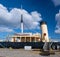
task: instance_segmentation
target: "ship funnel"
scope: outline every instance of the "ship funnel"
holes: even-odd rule
[[[41,37],[43,42],[49,42],[48,31],[47,25],[45,21],[42,21],[40,22],[42,33]]]

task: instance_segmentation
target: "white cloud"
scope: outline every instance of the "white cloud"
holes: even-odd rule
[[[4,27],[14,29],[15,28],[17,28],[15,29],[20,28],[21,21],[20,23],[21,17],[21,12],[23,15],[24,27],[25,29],[27,25],[29,29],[34,29],[40,27],[38,25],[39,23],[37,22],[42,20],[41,15],[41,14],[36,11],[30,12],[30,13],[24,9],[23,10],[16,8],[14,8],[9,11],[8,11],[6,7],[1,4],[0,5],[0,27]],[[26,26],[25,27],[25,25],[26,25]]]
[[[57,23],[55,33],[60,33],[60,11],[59,9],[59,13],[56,14],[56,19]]]
[[[55,33],[60,33],[60,28],[56,30],[55,29]]]
[[[50,39],[51,42],[60,42],[60,39],[56,38],[58,39],[53,38],[55,39]]]
[[[14,32],[14,30],[9,28],[4,27],[0,27],[0,32]]]
[[[55,6],[59,6],[60,4],[60,0],[52,0]]]

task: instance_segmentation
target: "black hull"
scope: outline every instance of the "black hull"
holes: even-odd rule
[[[24,46],[32,46],[32,48],[37,48],[38,50],[38,48],[42,49],[44,44],[43,42],[0,42],[0,48],[11,48],[9,47],[19,49],[20,48],[24,48]],[[55,47],[55,49],[57,49],[57,45],[59,45],[60,48],[60,42],[53,42],[51,46],[52,50],[54,45]],[[50,41],[49,43],[51,43]]]
[[[42,48],[44,43],[40,42],[0,42],[0,48],[8,48],[12,47],[13,48],[18,48],[16,49],[20,48],[24,48],[24,46],[32,46],[32,48]]]

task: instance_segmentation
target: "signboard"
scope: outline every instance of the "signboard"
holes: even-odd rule
[[[31,50],[32,48],[32,46],[24,46],[24,49],[27,50]]]

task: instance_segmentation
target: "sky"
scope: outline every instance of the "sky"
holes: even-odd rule
[[[50,38],[54,40],[57,39],[55,40],[60,40],[60,0],[0,0],[0,39],[4,39],[9,35],[13,35],[15,33],[20,33],[21,31],[20,27],[21,28],[20,26],[21,22],[20,23],[21,18],[21,14],[23,14],[24,28],[24,32],[30,32],[34,33],[38,32],[41,33],[40,25],[40,21],[42,20],[47,22],[48,29],[49,37]],[[23,9],[21,11],[21,4],[22,6]]]

